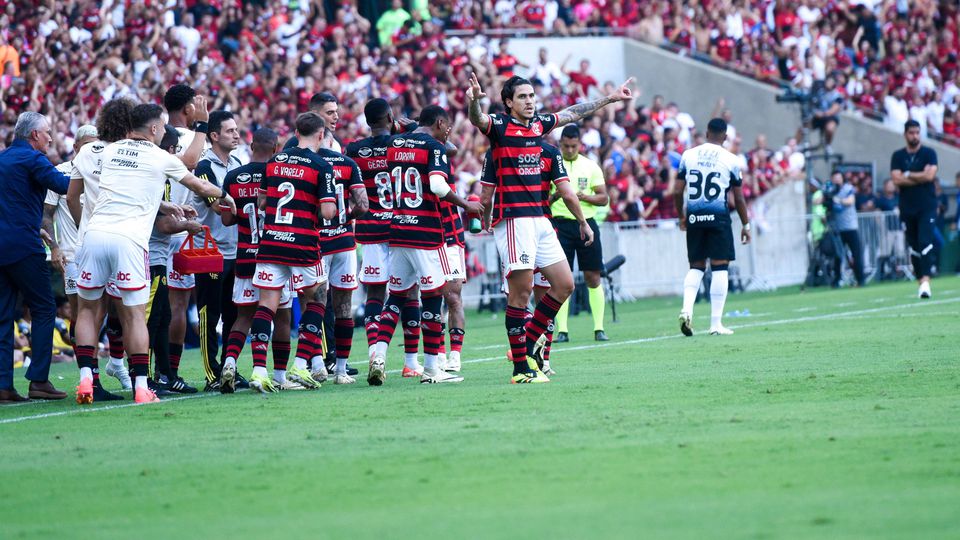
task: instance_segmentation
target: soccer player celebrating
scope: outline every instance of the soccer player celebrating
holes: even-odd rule
[[[324,136],[324,121],[318,114],[307,112],[296,118],[297,147],[287,149],[269,159],[260,191],[265,193],[265,218],[257,255],[253,285],[260,289],[258,307],[250,328],[254,368],[249,384],[257,392],[272,392],[278,390],[266,371],[267,349],[275,313],[281,302],[282,291],[291,280],[306,305],[301,321],[301,330],[294,367],[285,376],[304,386],[316,388],[320,384],[311,377],[297,375],[305,371],[307,360],[313,357],[317,344],[322,344],[322,323],[324,315],[325,281],[319,249],[319,219],[333,219],[336,215],[334,176],[332,167],[316,153]],[[229,384],[236,373],[235,361],[222,366],[221,384]]]
[[[237,306],[237,316],[225,341],[225,354],[224,365],[231,364],[231,370],[235,370],[237,360],[246,341],[259,300],[261,290],[253,285],[258,245],[261,236],[259,210],[260,187],[266,174],[266,163],[279,149],[279,138],[275,131],[263,127],[253,134],[250,163],[228,172],[224,181],[224,189],[235,199],[237,212],[221,211],[220,218],[224,226],[237,226],[237,254],[235,270],[236,274],[232,292],[232,300]],[[306,387],[286,378],[286,374],[290,351],[290,330],[292,299],[291,289],[287,287],[282,290],[279,307],[274,320],[276,329],[272,337],[272,345],[274,366],[273,383],[279,390],[302,389]],[[234,377],[228,377],[226,381],[221,374],[220,393],[231,393],[235,391]]]
[[[167,179],[178,182],[203,197],[219,197],[228,206],[233,207],[233,200],[221,189],[198,179],[189,172],[180,160],[156,146],[165,132],[161,107],[152,103],[135,106],[130,113],[128,137],[104,147],[97,204],[83,233],[83,244],[78,257],[80,276],[78,283],[80,300],[76,336],[81,379],[78,389],[78,402],[91,403],[93,399],[92,364],[99,327],[97,316],[103,291],[107,287],[121,298],[123,304],[117,306],[124,334],[125,343],[135,377],[135,402],[142,403],[159,401],[147,385],[148,357],[148,335],[145,317],[145,306],[149,298],[148,279],[146,273],[148,241],[161,201]]]
[[[508,114],[486,114],[481,111],[480,101],[485,97],[475,74],[471,74],[471,85],[467,92],[470,122],[490,138],[496,184],[483,184],[481,201],[487,209],[483,219],[485,227],[493,226],[500,256],[507,271],[508,289],[508,303],[505,324],[514,362],[513,383],[542,383],[550,380],[539,371],[532,368],[527,356],[536,361],[535,346],[551,324],[558,310],[573,291],[573,277],[552,225],[544,216],[541,169],[542,137],[555,128],[578,120],[609,104],[632,99],[629,79],[615,92],[606,98],[572,106],[555,114],[545,115],[536,113],[536,97],[531,82],[515,75],[504,83],[500,96]],[[525,324],[526,307],[533,289],[533,272],[538,267],[552,287],[537,305],[532,319]],[[584,239],[593,232],[585,222],[580,226]],[[497,197],[496,204],[491,204],[495,189]]]
[[[728,263],[736,258],[729,212],[727,206],[728,192],[732,187],[736,209],[742,222],[741,242],[746,245],[750,240],[750,225],[741,185],[742,175],[735,156],[721,146],[726,139],[727,125],[722,118],[714,118],[708,122],[706,138],[708,142],[683,152],[678,170],[674,200],[681,230],[685,231],[690,268],[684,280],[683,306],[679,317],[681,332],[687,336],[693,336],[692,317],[694,303],[706,268],[706,260],[710,259],[712,278],[710,289],[711,305],[710,335],[728,335],[734,332],[722,326],[722,316],[728,289]]]
[[[439,106],[432,105],[423,109],[419,119],[419,127],[412,133],[394,136],[391,140],[387,152],[389,174],[394,186],[394,202],[392,224],[390,230],[390,268],[389,295],[380,318],[377,344],[369,359],[368,384],[381,386],[386,378],[385,361],[387,349],[400,318],[401,307],[412,289],[419,285],[422,302],[421,326],[424,340],[424,367],[420,383],[443,383],[460,382],[464,378],[446,373],[438,365],[438,355],[443,336],[440,321],[443,288],[447,271],[447,264],[440,200],[448,201],[473,213],[482,213],[483,207],[479,202],[466,202],[449,188],[449,165],[444,144],[450,131],[450,120],[447,112]]]

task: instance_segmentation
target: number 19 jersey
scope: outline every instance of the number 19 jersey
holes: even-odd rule
[[[320,222],[319,211],[322,202],[335,203],[334,170],[323,158],[311,150],[302,148],[291,148],[274,156],[267,162],[265,174],[261,189],[266,191],[265,221],[257,257],[257,263],[269,263],[302,267],[315,265],[320,259],[318,226]]]
[[[727,202],[727,193],[731,186],[740,186],[742,182],[742,173],[734,155],[722,147],[711,143],[706,143],[683,152],[677,175],[686,181],[685,195],[687,204],[687,221],[689,227],[712,227],[729,226],[731,222]]]
[[[392,137],[387,152],[388,170],[393,187],[394,207],[389,242],[391,247],[403,247],[421,249],[435,249],[444,245],[444,233],[440,200],[430,189],[429,174],[439,174],[446,180],[451,175],[444,145],[434,138],[424,133],[412,133]]]

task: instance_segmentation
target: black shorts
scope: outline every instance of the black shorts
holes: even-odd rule
[[[556,229],[561,246],[566,256],[571,269],[573,269],[575,257],[581,271],[603,271],[603,263],[602,248],[599,228],[594,219],[590,218],[587,221],[594,233],[594,242],[589,246],[585,246],[580,237],[580,230],[578,222],[574,220],[553,218],[553,222]]]
[[[839,117],[835,116],[829,116],[825,117],[817,117],[813,118],[812,123],[812,127],[815,129],[825,129],[828,123],[833,122],[839,125]]]
[[[707,259],[716,260],[726,260],[731,261],[735,260],[735,248],[732,230],[730,225],[719,227],[689,227],[686,232],[687,249],[689,262],[703,261]]]

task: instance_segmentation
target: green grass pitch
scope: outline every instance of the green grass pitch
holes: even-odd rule
[[[727,311],[750,309],[751,316],[724,320],[737,333],[729,337],[707,337],[709,305],[697,304],[693,339],[678,336],[676,298],[651,299],[620,307],[620,323],[607,323],[610,344],[594,344],[588,316],[572,318],[571,343],[555,347],[552,364],[559,373],[550,385],[509,386],[502,318],[469,313],[463,384],[426,386],[399,377],[401,351],[391,346],[387,385],[374,389],[365,384],[275,395],[205,395],[148,406],[77,406],[73,401],[0,407],[0,475],[5,485],[0,511],[0,538],[492,538],[958,538],[960,529],[960,277],[934,280],[934,299],[920,302],[911,283],[876,285],[861,289],[731,295]],[[77,374],[72,366],[59,365],[51,375],[56,385],[72,391]],[[357,331],[352,362],[365,374],[365,339]],[[200,381],[199,356],[185,356],[185,376]],[[248,348],[239,365],[245,374],[250,368]],[[21,369],[16,384],[25,391]]]

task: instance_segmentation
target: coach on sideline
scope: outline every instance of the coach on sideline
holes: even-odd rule
[[[595,219],[599,208],[606,206],[609,200],[602,171],[598,164],[580,154],[581,144],[580,130],[576,124],[569,124],[562,130],[560,141],[560,148],[566,172],[579,200],[583,215],[593,232],[593,243],[587,244],[581,237],[579,224],[555,191],[550,197],[552,219],[560,242],[572,271],[576,258],[587,286],[589,303],[594,323],[595,341],[609,341],[603,329],[605,301],[601,280],[603,260],[600,232]],[[568,299],[557,313],[556,322],[557,337],[554,342],[568,342],[568,317],[570,300]]]
[[[56,389],[48,380],[51,358],[56,307],[50,284],[50,276],[40,232],[44,199],[48,189],[64,195],[69,185],[69,178],[54,167],[45,155],[52,140],[50,121],[37,112],[23,112],[15,124],[15,137],[11,146],[0,154],[0,231],[0,404],[28,401],[13,387],[13,327],[18,292],[22,295],[32,314],[32,340],[33,360],[25,376],[30,382],[28,396],[32,399],[64,399],[66,394]]]

